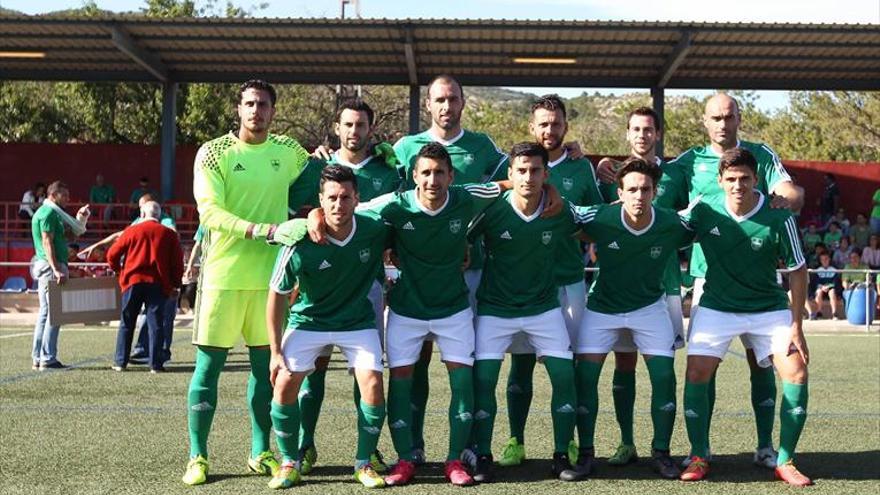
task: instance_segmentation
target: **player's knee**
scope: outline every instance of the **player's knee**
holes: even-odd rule
[[[409,366],[404,366],[392,368],[390,370],[391,377],[395,379],[403,379],[412,377],[414,372],[414,365],[407,365]]]
[[[707,366],[701,363],[699,364],[693,364],[689,363],[687,368],[686,377],[687,381],[691,383],[708,383],[712,377],[713,367]]]
[[[637,364],[637,353],[633,352],[615,352],[615,369],[627,372],[635,371]]]

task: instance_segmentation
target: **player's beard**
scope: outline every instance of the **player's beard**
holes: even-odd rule
[[[369,141],[369,137],[365,137],[358,140],[354,143],[350,144],[348,139],[342,140],[341,145],[345,148],[352,153],[357,153],[361,151],[368,145]]]
[[[437,126],[445,130],[449,130],[459,128],[461,120],[461,115],[455,116],[451,114],[447,114],[448,120],[444,123],[439,117],[434,120]]]

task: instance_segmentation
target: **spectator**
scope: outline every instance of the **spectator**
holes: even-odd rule
[[[139,180],[139,186],[132,191],[129,202],[132,208],[134,208],[136,204],[138,207],[142,204],[140,201],[143,196],[149,194],[153,199],[157,199],[158,195],[149,186],[149,178],[143,175]],[[133,219],[137,218],[141,212],[137,209],[133,209],[131,217]]]
[[[35,212],[40,206],[45,198],[45,185],[42,183],[37,183],[33,188],[26,191],[22,198],[18,213],[19,218],[29,221],[34,217]]]
[[[823,298],[827,297],[830,301],[831,307],[831,313],[830,317],[837,319],[839,300],[841,293],[841,279],[840,272],[831,265],[831,258],[827,252],[820,255],[820,265],[811,278],[811,284],[810,291],[814,296],[814,300],[810,301],[810,319],[815,321],[820,315],[819,310],[822,308]]]
[[[94,185],[90,188],[89,197],[89,202],[93,205],[98,204],[102,205],[100,215],[101,219],[106,223],[113,218],[113,206],[110,204],[117,202],[116,192],[113,186],[105,183],[103,174],[97,174]]]
[[[872,204],[870,223],[872,233],[880,235],[880,188],[878,188],[873,195]]]
[[[842,233],[840,230],[840,226],[835,222],[831,222],[828,227],[828,230],[823,237],[823,243],[830,249],[836,249],[838,246],[842,237]]]
[[[861,249],[865,248],[868,244],[871,231],[868,221],[865,215],[861,213],[857,214],[855,224],[850,227],[849,235],[852,237],[854,247]]]
[[[141,207],[143,221],[126,229],[107,253],[108,264],[118,273],[120,285],[123,291],[121,320],[117,337],[115,361],[112,369],[122,372],[127,366],[137,318],[142,306],[146,306],[147,323],[149,332],[150,352],[149,360],[151,372],[156,373],[164,371],[162,356],[163,339],[160,333],[165,310],[165,302],[180,288],[183,271],[183,255],[177,233],[159,224],[161,209],[158,203],[149,201]]]
[[[820,256],[824,253],[829,253],[827,247],[823,243],[819,243],[814,246],[814,250],[809,254],[808,264],[809,268],[814,269],[820,266]]]
[[[846,272],[842,274],[842,286],[844,290],[850,290],[856,287],[859,283],[863,283],[866,281],[864,273],[850,272]],[[849,261],[843,268],[847,270],[867,270],[869,269],[868,265],[862,262],[859,250],[857,249],[853,249],[849,256]]]
[[[829,220],[838,209],[839,199],[840,194],[838,185],[836,181],[836,177],[830,173],[825,173],[825,184],[820,202],[820,209],[823,223]]]
[[[835,214],[824,224],[823,230],[827,230],[832,222],[836,222],[843,236],[849,235],[849,231],[851,223],[847,217],[843,208],[839,208]]]
[[[70,264],[80,261],[77,256],[79,249],[79,245],[75,243],[70,243],[67,248],[67,255],[69,278],[81,278],[90,276],[88,272],[84,268],[76,267],[71,267]]]
[[[868,246],[863,249],[861,257],[862,262],[868,265],[872,270],[880,268],[880,236],[876,235],[870,235]]]
[[[851,245],[849,236],[841,236],[837,249],[834,250],[832,257],[832,264],[837,268],[843,268],[847,263],[849,261],[850,255],[853,249]]]
[[[63,210],[69,200],[69,191],[67,185],[59,181],[55,181],[48,186],[48,197],[34,213],[31,224],[36,259],[31,268],[31,275],[38,283],[39,311],[34,331],[32,358],[32,369],[43,371],[50,369],[61,369],[66,368],[57,357],[57,345],[60,326],[49,321],[49,306],[48,293],[50,280],[62,285],[69,276],[67,257],[68,251],[65,235],[65,227],[70,227],[76,237],[85,233],[89,210],[88,204],[80,208],[75,219]]]
[[[804,247],[806,252],[812,252],[817,244],[822,243],[822,237],[817,231],[815,223],[810,223],[807,229],[807,232],[803,234],[803,239]]]

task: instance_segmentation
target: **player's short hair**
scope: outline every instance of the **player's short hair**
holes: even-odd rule
[[[339,123],[343,111],[348,110],[367,113],[368,121],[371,127],[374,123],[374,110],[365,102],[359,98],[352,98],[344,100],[340,104],[336,115],[335,122]]]
[[[635,108],[628,113],[626,120],[626,126],[629,130],[630,121],[633,116],[636,115],[648,117],[651,117],[653,121],[655,130],[662,131],[662,123],[660,118],[658,114],[652,108],[645,106],[642,106]]]
[[[512,166],[514,158],[519,157],[540,157],[545,168],[547,167],[549,160],[549,155],[546,149],[538,143],[532,142],[521,142],[521,143],[514,144],[509,153],[509,166]]]
[[[239,88],[239,100],[240,102],[244,92],[249,89],[253,89],[265,91],[270,95],[270,102],[273,107],[275,106],[277,99],[277,95],[276,91],[272,85],[266,81],[261,79],[251,79],[241,84]]]
[[[532,116],[538,109],[543,109],[550,112],[561,111],[563,118],[567,118],[567,113],[565,105],[562,99],[556,94],[546,94],[534,101],[531,107],[531,112]]]
[[[749,168],[754,175],[757,176],[757,162],[754,156],[751,152],[744,148],[736,147],[723,152],[719,160],[718,171],[719,176],[723,175],[724,171],[732,167],[743,166]]]
[[[351,183],[353,190],[357,193],[357,181],[353,171],[350,167],[338,165],[328,165],[322,169],[319,183],[320,191],[323,192],[323,187],[325,183],[330,182],[343,183],[347,182]]]
[[[50,196],[56,194],[58,194],[61,190],[65,190],[69,191],[69,187],[66,183],[59,180],[57,180],[51,183],[50,183],[47,189],[46,193]]]
[[[656,188],[662,175],[661,169],[655,165],[650,164],[643,159],[636,157],[630,157],[623,162],[616,175],[616,182],[619,188],[623,189],[623,180],[625,176],[631,173],[641,173],[651,178],[653,187]]]
[[[452,171],[452,167],[450,155],[446,149],[442,144],[435,142],[427,143],[421,148],[416,156],[415,165],[420,158],[427,158],[435,161],[444,163],[450,172]]]
[[[429,99],[430,97],[430,91],[432,87],[436,82],[440,81],[448,83],[458,87],[461,97],[464,98],[464,94],[463,89],[460,83],[453,77],[447,74],[439,74],[430,80],[426,87],[426,93]]]

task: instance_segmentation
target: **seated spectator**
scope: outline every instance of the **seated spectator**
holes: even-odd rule
[[[844,290],[849,290],[854,288],[860,283],[865,283],[865,277],[864,273],[850,272],[846,272],[842,274],[842,286]],[[869,266],[862,262],[859,250],[857,249],[853,249],[849,257],[849,262],[844,267],[845,270],[868,270]]]
[[[46,189],[44,183],[37,183],[34,187],[25,191],[19,208],[18,215],[22,220],[26,220],[29,222],[32,218],[36,210],[42,203],[46,196],[45,193]]]
[[[102,206],[97,207],[99,216],[105,223],[113,218],[113,206],[108,204],[117,202],[116,192],[113,186],[106,183],[103,174],[97,174],[94,185],[90,187],[89,197],[89,201],[93,206],[97,204]]]
[[[831,256],[827,253],[822,253],[819,258],[820,265],[815,273],[811,276],[810,293],[814,295],[814,299],[809,302],[810,306],[810,319],[815,320],[821,315],[820,310],[822,306],[823,299],[827,297],[830,301],[831,307],[831,317],[838,319],[839,298],[842,293],[840,272],[831,265]]]
[[[815,223],[811,223],[808,227],[806,232],[803,235],[803,239],[804,247],[806,252],[812,252],[817,244],[822,243],[822,237],[817,231]]]
[[[857,214],[855,224],[851,226],[849,234],[852,239],[852,243],[854,247],[861,249],[865,248],[868,244],[871,233],[871,230],[866,217],[864,214]]]
[[[876,269],[880,268],[880,236],[876,235],[870,235],[868,246],[862,250],[861,257],[862,262],[867,265],[872,269]]]
[[[826,246],[822,243],[819,243],[814,246],[814,250],[809,253],[809,257],[807,261],[809,268],[814,269],[820,267],[820,257],[822,253],[830,254]]]
[[[67,251],[67,257],[69,269],[69,278],[81,278],[90,276],[85,268],[79,267],[75,267],[70,264],[82,261],[77,256],[80,248],[78,244],[74,243],[69,243]]]
[[[139,186],[132,191],[129,202],[132,209],[131,214],[131,219],[133,220],[139,216],[140,212],[139,208],[143,203],[141,200],[142,196],[146,195],[150,195],[154,200],[158,201],[158,194],[151,189],[149,185],[149,178],[143,175],[139,180]]]
[[[853,249],[851,245],[849,236],[842,236],[838,246],[834,251],[832,255],[832,264],[837,268],[843,268],[849,260],[849,256]]]
[[[823,238],[823,243],[830,249],[835,249],[838,247],[842,234],[840,229],[840,225],[836,222],[832,222],[828,225],[828,229]]]

